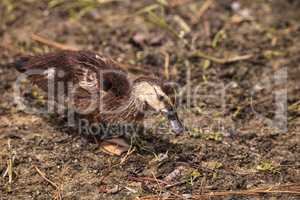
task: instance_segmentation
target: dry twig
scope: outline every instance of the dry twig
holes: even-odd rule
[[[8,180],[9,186],[9,192],[13,191],[12,190],[12,184],[13,168],[13,161],[12,150],[10,140],[9,138],[8,142],[9,158],[9,160],[7,162],[7,166],[9,181]]]
[[[32,34],[31,36],[32,40],[36,41],[42,44],[55,48],[63,50],[76,51],[80,50],[78,48],[63,44],[53,41],[47,39],[43,37],[36,34]]]
[[[135,152],[136,148],[134,146],[133,148],[132,141],[131,139],[131,143],[129,148],[126,154],[121,160],[119,164],[121,165],[126,162],[126,161],[130,155],[134,152]]]
[[[42,178],[52,186],[56,189],[58,198],[60,200],[62,199],[62,197],[60,193],[60,189],[57,184],[52,181],[46,177],[44,173],[40,171],[40,169],[38,167],[34,166],[35,169]]]
[[[192,19],[192,23],[196,23],[205,13],[213,4],[214,2],[214,0],[206,0],[202,5],[201,7],[194,18]]]
[[[192,52],[192,57],[199,57],[207,59],[220,64],[226,64],[235,62],[245,60],[247,60],[253,57],[253,55],[249,54],[245,55],[241,55],[225,58],[219,58],[212,56],[206,54],[201,51],[198,50],[193,53]]]
[[[271,194],[285,194],[300,195],[300,184],[286,184],[288,185],[283,185],[267,187],[258,188],[250,190],[230,191],[209,192],[202,194],[200,194],[192,195],[192,199],[208,199],[214,197],[240,195],[238,196],[244,195],[242,196],[248,195]],[[156,195],[152,195],[144,197],[139,197],[139,199],[144,200],[151,200],[158,199],[160,198]],[[177,194],[176,196],[171,196],[167,198],[167,200],[178,199],[178,198]]]
[[[165,58],[164,67],[164,74],[166,79],[169,80],[170,76],[169,75],[169,71],[170,57],[168,53],[164,51],[164,52],[161,53],[163,54]]]

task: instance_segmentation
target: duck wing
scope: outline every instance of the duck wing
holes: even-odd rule
[[[119,64],[113,60],[100,54],[88,51],[79,51],[75,52],[71,51],[64,51],[60,52],[22,58],[17,64],[17,70],[24,72],[31,82],[39,87],[43,90],[48,93],[48,100],[51,99],[60,104],[72,104],[72,107],[78,112],[90,111],[99,108],[102,99],[106,96],[112,97],[120,97],[128,95],[130,88],[129,80],[126,72],[120,68]]]

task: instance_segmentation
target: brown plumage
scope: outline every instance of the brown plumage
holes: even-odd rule
[[[144,117],[144,112],[148,110],[154,110],[164,114],[170,120],[172,128],[176,132],[182,132],[183,128],[178,118],[173,105],[169,97],[166,92],[163,82],[156,78],[150,77],[129,77],[128,73],[122,69],[120,64],[111,59],[100,54],[87,51],[61,51],[63,52],[51,53],[41,55],[25,57],[14,63],[14,66],[21,72],[27,74],[30,81],[38,86],[49,94],[52,94],[52,99],[57,103],[64,106],[68,105],[67,109],[73,109],[79,116],[87,119],[92,123],[129,123],[142,121]],[[49,89],[49,84],[53,83],[53,89]]]

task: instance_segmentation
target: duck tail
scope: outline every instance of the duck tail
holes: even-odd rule
[[[14,68],[18,71],[20,72],[24,72],[26,71],[25,67],[27,63],[29,60],[29,58],[27,57],[23,57],[19,58],[19,59],[15,61],[10,63],[0,64],[1,69],[3,67],[10,68]]]

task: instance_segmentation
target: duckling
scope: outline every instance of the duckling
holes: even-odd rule
[[[101,54],[88,51],[62,51],[40,55],[23,57],[12,64],[17,70],[25,74],[29,80],[43,90],[48,93],[48,101],[52,100],[61,105],[68,105],[67,108],[73,110],[81,118],[87,119],[89,123],[108,124],[116,124],[139,123],[143,121],[146,112],[151,110],[166,117],[170,123],[171,129],[178,134],[183,132],[184,128],[176,113],[176,109],[166,91],[165,83],[158,78],[145,76],[139,77],[133,77],[123,69],[121,64],[108,57]],[[109,142],[114,144],[114,141]],[[119,145],[121,143],[115,142]]]

